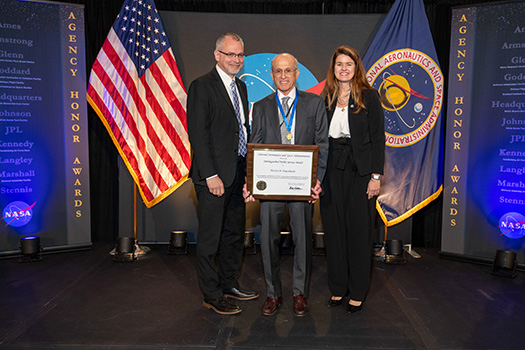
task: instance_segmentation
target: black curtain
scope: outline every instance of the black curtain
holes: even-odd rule
[[[89,136],[92,238],[93,242],[114,242],[118,233],[118,154],[106,130],[93,110],[89,107],[88,113],[89,125]],[[233,13],[282,14],[326,14],[387,13],[395,0],[318,1],[312,0],[223,0],[155,0],[158,11],[177,11]],[[92,65],[122,5],[123,0],[55,0],[55,2],[77,3],[85,6],[86,57],[87,77]],[[490,1],[468,0],[424,0],[425,7],[438,57],[444,76],[448,78],[448,69],[450,40],[451,8]],[[440,246],[441,234],[442,195],[413,216],[413,225],[412,242],[414,246],[436,248]]]

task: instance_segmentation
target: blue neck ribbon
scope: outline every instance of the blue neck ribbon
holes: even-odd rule
[[[280,112],[283,117],[284,122],[288,131],[291,133],[291,129],[293,124],[293,120],[295,115],[295,112],[298,98],[298,94],[296,91],[296,96],[294,100],[292,109],[289,112],[290,116],[285,115],[284,110],[283,108],[277,92],[275,94],[275,98],[277,102]]]

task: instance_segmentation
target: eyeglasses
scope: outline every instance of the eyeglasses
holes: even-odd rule
[[[229,57],[230,58],[235,58],[244,59],[245,56],[244,53],[237,54],[233,53],[227,53],[220,50],[216,50],[219,52],[224,55]]]
[[[282,70],[283,69],[279,69],[273,70],[273,73],[277,75],[281,75],[283,72],[286,75],[290,75],[296,71],[298,69],[290,69],[289,68]]]

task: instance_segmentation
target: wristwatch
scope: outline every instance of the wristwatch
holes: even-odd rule
[[[381,175],[377,174],[373,174],[372,173],[371,178],[375,180],[379,180],[381,179]]]

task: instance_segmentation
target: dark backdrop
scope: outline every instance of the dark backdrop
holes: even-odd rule
[[[107,132],[94,111],[90,107],[89,114],[89,132],[92,230],[92,242],[114,242],[118,232],[118,154]],[[395,0],[320,1],[308,0],[155,0],[158,11],[175,11],[274,14],[345,14],[368,13],[387,13]],[[77,3],[85,5],[86,61],[87,75],[122,5],[123,0],[53,0],[57,2]],[[448,68],[451,13],[452,7],[492,1],[460,0],[424,0],[425,7],[439,60],[444,76],[448,77]],[[414,246],[439,247],[441,238],[442,195],[413,216],[412,242]]]

